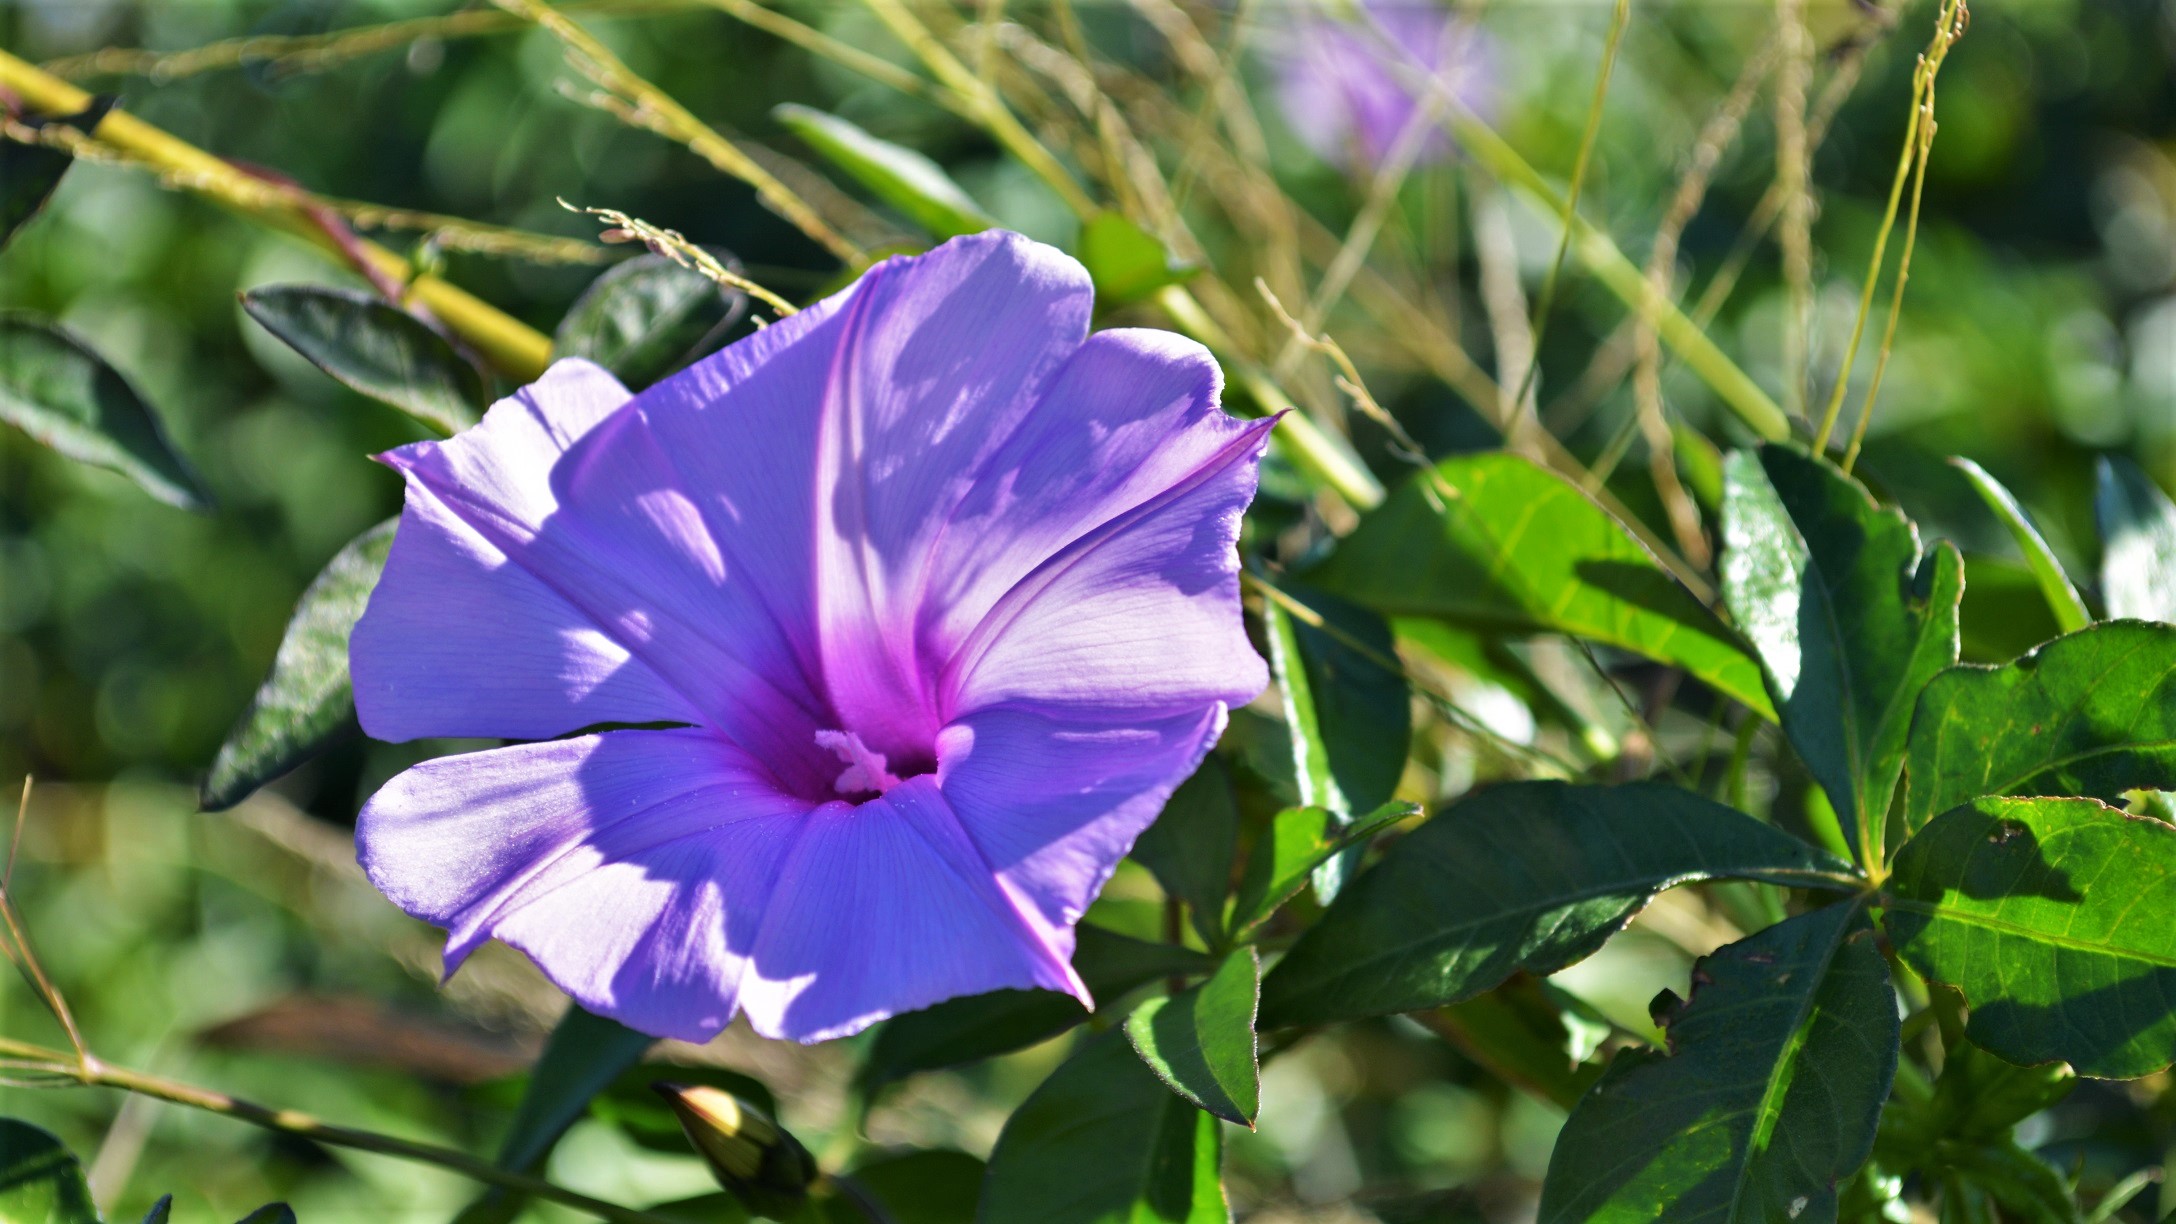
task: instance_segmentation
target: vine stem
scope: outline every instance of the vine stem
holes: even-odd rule
[[[295,188],[273,185],[118,108],[110,111],[89,135],[227,208],[296,235],[345,264],[353,257],[365,263],[364,273],[403,284],[406,297],[427,310],[509,378],[525,383],[539,376],[551,358],[551,339],[449,282],[430,274],[416,275],[406,259],[369,240],[336,238],[312,216],[310,195]],[[40,113],[53,116],[79,113],[89,106],[93,95],[0,49],[0,86]]]

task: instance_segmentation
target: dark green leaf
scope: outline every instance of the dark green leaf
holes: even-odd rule
[[[1203,982],[1175,995],[1158,996],[1142,1002],[1127,1018],[1123,1028],[1138,1054],[1173,1091],[1212,1115],[1252,1128],[1260,1103],[1254,1022],[1259,993],[1259,959],[1252,947],[1234,952]]]
[[[126,475],[159,500],[185,509],[206,510],[211,501],[194,470],[173,446],[153,411],[118,372],[67,331],[18,314],[0,314],[0,420],[23,430],[34,439],[72,460],[108,468]]]
[[[875,1034],[856,1077],[856,1085],[866,1096],[907,1075],[974,1061],[1019,1049],[1054,1037],[1086,1019],[1088,1012],[1071,996],[1041,990],[1005,990],[950,1000],[887,1021]],[[1075,968],[1099,1004],[1106,1004],[1157,978],[1209,972],[1216,962],[1205,954],[1173,944],[1153,943],[1124,936],[1085,923],[1076,928]]]
[[[166,1194],[161,1196],[144,1217],[142,1224],[166,1224],[170,1218],[172,1209],[172,1194]]]
[[[720,338],[747,310],[747,295],[724,287],[660,254],[648,253],[619,263],[598,276],[575,302],[557,328],[553,349],[558,357],[583,357],[607,368],[629,386],[640,389],[669,374],[700,352],[706,341]],[[738,266],[730,252],[711,250],[728,267]]]
[[[2176,622],[2176,504],[2134,463],[2123,456],[2105,456],[2099,463],[2095,508],[2103,543],[2100,577],[2102,602],[2109,616]]]
[[[2092,622],[2089,612],[2050,548],[2021,505],[2006,487],[1969,459],[1953,456],[1949,462],[1962,471],[1989,509],[2000,520],[2025,559],[2061,631],[2073,632]]]
[[[1561,633],[1620,648],[1680,668],[1766,717],[1774,717],[1757,665],[1725,627],[1671,577],[1627,529],[1575,486],[1524,458],[1501,452],[1454,456],[1401,485],[1307,578],[1317,585],[1391,616],[1430,616],[1501,631]]]
[[[99,1224],[101,1218],[92,1200],[80,1162],[54,1135],[29,1123],[0,1117],[0,1222],[15,1224]],[[1169,1096],[1158,1084],[1157,1091]]]
[[[1389,625],[1374,612],[1293,584],[1283,592],[1295,605],[1274,599],[1265,606],[1272,670],[1279,684],[1293,752],[1293,768],[1300,804],[1328,809],[1341,823],[1388,803],[1403,771],[1411,734],[1410,698]],[[1356,854],[1329,857],[1313,873],[1318,896],[1327,903],[1358,866]]]
[[[1923,975],[1961,989],[1971,1009],[1967,1032],[1974,1043],[2021,1065],[2065,1060],[2083,1075],[2124,1079],[2148,1074],[2176,1061],[2176,829],[2156,820],[2128,816],[2093,800],[2073,798],[1985,798],[1937,816],[1900,849],[1888,887],[1886,928],[1897,951]]]
[[[1230,888],[1239,822],[1237,802],[1228,769],[1213,752],[1189,779],[1174,792],[1154,824],[1138,838],[1130,855],[1149,870],[1168,894],[1188,904],[1194,926],[1206,944],[1214,945],[1222,939],[1225,901]]]
[[[1585,1061],[1608,1025],[1583,1004],[1538,978],[1520,975],[1493,991],[1419,1015],[1417,1019],[1491,1074],[1568,1112],[1602,1073],[1601,1064]]]
[[[281,1202],[274,1202],[261,1207],[249,1213],[237,1224],[296,1224],[296,1215],[288,1204]]]
[[[939,240],[979,232],[995,224],[937,163],[916,151],[876,137],[852,122],[809,107],[789,103],[775,107],[771,114],[813,150]]]
[[[1930,1111],[1930,1137],[1964,1140],[2006,1140],[2017,1123],[2060,1102],[2072,1092],[2078,1078],[2069,1067],[2059,1062],[2025,1067],[1995,1056],[1967,1039],[1946,1045],[1942,1069],[1936,1080]]]
[[[1542,1194],[1542,1222],[1703,1220],[1808,1224],[1837,1220],[1837,1190],[1867,1158],[1898,1059],[1900,1024],[1886,965],[1856,904],[1842,903],[1793,918],[1705,957],[1695,965],[1691,997],[1666,1021],[1670,1049],[1623,1051],[1572,1113],[1558,1139]]]
[[[1006,1123],[993,1152],[976,1217],[977,1224],[1226,1224],[1230,1217],[1220,1183],[1220,1132],[1217,1120],[1174,1094],[1134,1053],[1120,1033],[1106,1033],[1088,1040],[1027,1099]]]
[[[285,632],[269,675],[219,750],[200,792],[200,805],[206,812],[227,809],[319,751],[350,724],[354,708],[348,666],[348,640],[382,571],[398,520],[378,524],[340,550],[301,596]]]
[[[16,232],[44,206],[75,158],[63,149],[0,138],[0,249],[4,249]],[[17,120],[33,130],[49,126],[67,126],[87,134],[94,131],[116,99],[110,96],[96,98],[88,108],[76,114],[41,120],[27,116]]]
[[[1516,970],[1548,974],[1590,955],[1619,930],[1660,890],[1703,879],[1738,878],[1830,887],[1847,866],[1785,833],[1682,788],[1667,785],[1575,786],[1557,782],[1522,782],[1485,790],[1440,813],[1390,848],[1381,862],[1357,878],[1264,979],[1261,1014],[1264,1027],[1320,1023],[1438,1007],[1491,989]]]
[[[1970,1190],[1985,1194],[2003,1209],[2000,1219],[2025,1224],[2077,1224],[2083,1218],[2064,1176],[2046,1162],[2007,1138],[1974,1142],[1950,1142],[1939,1145],[1934,1166]]]
[[[1318,806],[1289,808],[1277,813],[1250,850],[1233,911],[1231,931],[1242,934],[1272,915],[1305,886],[1311,874],[1321,865],[1348,848],[1363,846],[1369,838],[1398,822],[1420,813],[1418,805],[1393,801],[1349,823],[1336,814]]]
[[[873,1220],[864,1212],[857,1212],[853,1218],[876,1224],[960,1224],[973,1219],[986,1169],[982,1160],[962,1151],[935,1149],[880,1156],[856,1166],[845,1176],[861,1194],[875,1201],[889,1220]],[[834,1204],[853,1201],[854,1195],[847,1194],[833,1200]]]
[[[1980,554],[1966,557],[1966,586],[1960,606],[1960,654],[1963,659],[1981,663],[2008,661],[2057,635],[2059,631],[2028,566],[2005,559]]]
[[[2176,787],[2176,626],[2123,620],[2103,623],[2050,642],[2010,664],[1997,667],[1958,666],[1941,673],[1925,689],[1911,730],[1903,812],[1914,830],[1939,813],[1984,795],[2082,795],[2116,802],[2127,789]]]
[[[1782,725],[1799,756],[1827,794],[1854,849],[1871,839],[1876,848],[1900,769],[1914,704],[1927,680],[1956,661],[1963,561],[1946,542],[1923,555],[1914,525],[1899,512],[1879,508],[1863,487],[1824,461],[1784,446],[1735,453],[1727,460],[1722,591],[1738,625],[1759,655]]]
[[[1119,213],[1104,211],[1089,219],[1080,232],[1079,259],[1090,273],[1099,307],[1106,308],[1142,301],[1165,287],[1184,282],[1199,269],[1174,259],[1159,239]]]
[[[403,412],[443,434],[452,434],[475,424],[486,396],[479,374],[443,337],[412,315],[364,292],[298,284],[261,287],[241,294],[241,305],[252,318],[342,385]]]

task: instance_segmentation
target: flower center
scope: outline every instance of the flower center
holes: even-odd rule
[[[867,797],[882,794],[909,778],[931,771],[928,767],[915,768],[911,762],[902,764],[903,777],[892,772],[887,755],[869,748],[855,731],[820,730],[814,733],[816,744],[837,756],[846,766],[833,783],[835,792],[848,797]]]

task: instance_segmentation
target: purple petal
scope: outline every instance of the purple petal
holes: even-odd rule
[[[405,771],[377,793],[357,820],[358,855],[373,884],[408,913],[449,930],[446,960],[449,975],[481,943],[495,937],[528,954],[552,981],[587,1008],[648,1032],[701,1042],[718,1032],[734,1015],[752,948],[780,865],[804,826],[809,804],[778,793],[765,771],[738,749],[706,731],[626,731],[441,758]]]
[[[892,1014],[922,1008],[945,998],[1009,987],[1040,987],[1088,997],[1069,965],[1071,931],[1055,929],[1001,886],[931,778],[912,779],[860,806],[827,803],[804,819],[800,840],[777,880],[754,961],[755,975],[742,984],[741,1003],[756,1031],[765,1035],[813,1042],[848,1035]]]
[[[1033,905],[1046,923],[1063,931],[1067,950],[1072,947],[1072,927],[1143,830],[1153,821],[1177,785],[1194,772],[1223,729],[1227,717],[1223,705],[1163,718],[1083,720],[1018,705],[987,709],[961,719],[945,732],[940,749],[944,762],[941,789],[991,868],[1011,892]]]
[[[1242,514],[1255,491],[1259,459],[1273,421],[1264,419],[1242,425],[1217,451],[1163,493],[1082,535],[1015,585],[999,600],[950,664],[944,680],[947,708],[967,714],[1006,701],[1150,717],[1246,703],[1267,686],[1267,668],[1242,633],[1236,543]]]

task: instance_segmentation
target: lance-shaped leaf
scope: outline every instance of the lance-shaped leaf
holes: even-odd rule
[[[1924,689],[1910,734],[1904,808],[1910,827],[1917,829],[1936,815],[1984,795],[2084,796],[2118,802],[2126,790],[2176,788],[2176,626],[2134,621],[2105,622],[2049,642],[2012,663],[1995,667],[1959,666],[1941,673]]]
[[[1020,1049],[1057,1035],[1089,1018],[1086,1010],[1073,997],[1047,990],[1004,990],[950,1000],[886,1021],[869,1045],[856,1078],[856,1088],[866,1096],[909,1074],[962,1064]],[[1216,967],[1214,958],[1180,945],[1142,941],[1084,923],[1077,928],[1073,966],[1101,1007],[1157,978],[1205,973]]]
[[[1154,824],[1137,839],[1130,856],[1148,868],[1168,894],[1187,903],[1195,928],[1206,944],[1214,945],[1222,938],[1225,901],[1229,892],[1240,817],[1228,767],[1212,752],[1190,778],[1176,789]]]
[[[1559,1135],[1545,1183],[1539,1217],[1544,1224],[1710,1220],[1731,1224],[1814,1223],[1838,1219],[1837,1190],[1868,1157],[1898,1060],[1900,1023],[1886,965],[1857,904],[1841,903],[1787,920],[1697,962],[1690,998],[1665,1019],[1669,1049],[1623,1051],[1575,1109]]]
[[[1161,240],[1121,214],[1107,210],[1089,219],[1081,231],[1078,257],[1091,275],[1098,305],[1105,308],[1141,301],[1169,286],[1182,283],[1199,269],[1174,259]]]
[[[1387,804],[1402,774],[1411,733],[1410,699],[1388,622],[1371,610],[1294,585],[1265,606],[1272,670],[1279,684],[1293,755],[1293,768],[1300,804],[1328,809],[1342,823]],[[1317,894],[1326,902],[1335,897],[1350,871],[1358,868],[1357,853],[1330,857],[1314,871]]]
[[[209,508],[210,498],[196,473],[174,447],[155,414],[123,376],[71,333],[19,314],[0,314],[0,420],[23,430],[34,439],[70,459],[114,470],[130,478],[160,501],[192,511]]]
[[[1494,452],[1451,457],[1396,489],[1307,579],[1320,587],[1391,616],[1430,616],[1501,631],[1568,634],[1674,665],[1768,718],[1774,715],[1757,665],[1725,627],[1668,574],[1633,534],[1575,486],[1521,456]]]
[[[1839,886],[1850,869],[1838,860],[1766,824],[1678,787],[1647,783],[1604,787],[1527,781],[1494,787],[1445,810],[1394,845],[1377,865],[1359,876],[1265,978],[1260,1019],[1265,1027],[1321,1023],[1416,1010],[1456,1002],[1496,986],[1516,970],[1545,975],[1586,957],[1624,926],[1660,890],[1699,880],[1741,877],[1791,885]]]
[[[0,249],[4,249],[16,232],[44,206],[75,159],[64,149],[0,138]],[[46,119],[24,116],[17,121],[31,131],[50,126],[68,126],[86,134],[94,131],[116,100],[113,96],[98,97],[80,113]]]
[[[1990,510],[2000,520],[2022,554],[2062,632],[2073,632],[2091,623],[2092,618],[2049,545],[2010,491],[1972,460],[1953,456],[1949,462],[1961,471]]]
[[[1127,1017],[1123,1029],[1139,1056],[1173,1091],[1214,1116],[1252,1128],[1260,1105],[1255,1020],[1259,994],[1259,959],[1252,947],[1233,952],[1206,980],[1182,992],[1145,1000]]]
[[[100,1224],[100,1217],[92,1200],[81,1163],[55,1135],[28,1123],[9,1118],[0,1118],[0,1221],[22,1221],[40,1224]]]
[[[805,106],[790,103],[774,107],[772,116],[804,141],[814,151],[939,240],[980,232],[996,224],[936,162],[916,151],[875,136],[848,120]]]
[[[2103,456],[2098,466],[2095,508],[2103,543],[2100,577],[2102,602],[2109,616],[2176,622],[2176,504],[2134,462],[2122,456]]]
[[[585,358],[606,367],[628,385],[640,390],[678,368],[724,334],[747,310],[746,294],[723,286],[665,256],[649,253],[616,264],[598,276],[575,302],[557,328],[554,343],[555,356]],[[711,253],[729,268],[739,266],[731,253],[713,248]]]
[[[1377,833],[1420,812],[1418,805],[1395,801],[1350,821],[1319,806],[1294,807],[1278,812],[1250,850],[1234,905],[1230,930],[1242,934],[1266,919],[1306,885],[1311,874],[1339,853],[1359,848]]]
[[[315,285],[264,286],[241,294],[241,305],[254,320],[338,382],[359,393],[400,410],[442,434],[453,434],[476,423],[485,395],[480,375],[443,337],[415,317],[367,293]]]
[[[1984,798],[1939,815],[1900,849],[1888,887],[1885,926],[1897,951],[1923,975],[1961,989],[1970,1009],[1967,1033],[1973,1041],[2007,1060],[2027,1064],[2063,1060],[2088,1077],[2128,1078],[2149,1074],[2176,1061],[2176,828],[2080,798]]]
[[[1785,446],[1735,453],[1727,460],[1722,590],[1738,625],[1759,654],[1780,721],[1798,755],[1825,790],[1854,849],[1871,840],[1876,847],[1903,759],[1914,704],[1928,679],[1957,660],[1963,568],[1959,554],[1945,542],[1923,555],[1914,525],[1899,512],[1879,508],[1864,488],[1826,462]]]
[[[207,811],[224,810],[320,751],[350,724],[354,710],[348,664],[348,640],[382,571],[398,520],[389,520],[370,529],[341,549],[302,594],[287,627],[270,673],[219,750],[200,792],[200,806]]]
[[[1228,1224],[1230,1215],[1220,1182],[1220,1132],[1217,1120],[1172,1092],[1135,1054],[1123,1036],[1114,1032],[1089,1039],[1012,1114],[992,1151],[976,1224]]]

